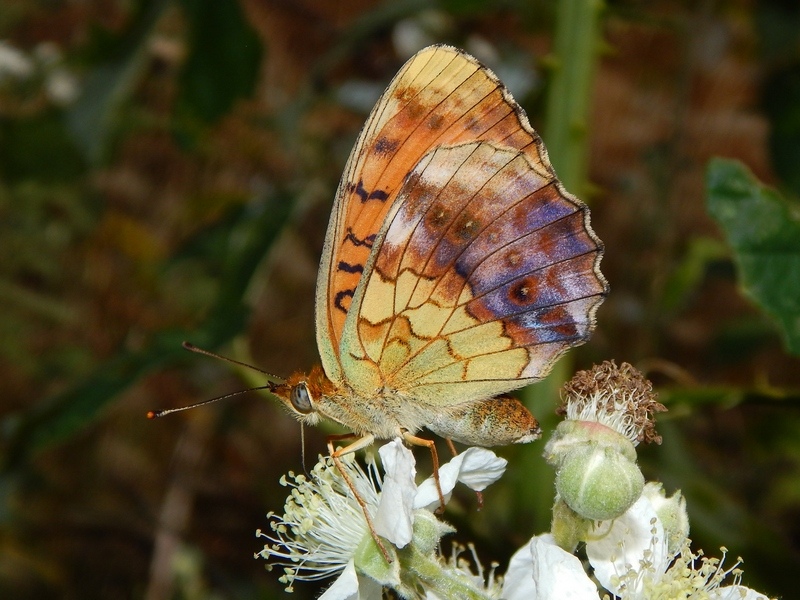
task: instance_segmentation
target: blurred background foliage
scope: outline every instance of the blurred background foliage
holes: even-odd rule
[[[643,1],[573,2],[574,14],[543,0],[488,2],[433,0],[322,2],[311,0],[2,0],[0,7],[0,414],[0,596],[11,598],[282,598],[282,585],[251,554],[261,548],[253,533],[285,498],[279,475],[302,468],[299,427],[270,400],[246,396],[153,422],[143,419],[147,409],[180,406],[262,382],[261,378],[180,349],[182,339],[236,357],[283,376],[318,362],[312,327],[316,269],[334,191],[353,141],[373,102],[405,59],[427,43],[448,42],[474,53],[503,78],[550,146],[555,167],[592,206],[594,227],[607,246],[602,268],[612,285],[593,339],[562,363],[553,381],[525,394],[549,429],[558,380],[603,359],[632,362],[652,377],[670,411],[658,422],[665,443],[639,452],[647,475],[687,495],[695,544],[716,556],[720,545],[745,558],[745,583],[769,594],[793,598],[800,561],[800,167],[800,7],[793,1]],[[486,493],[486,510],[476,513],[474,495],[457,497],[447,513],[463,540],[475,540],[482,561],[503,563],[530,535],[547,530],[552,488],[537,445],[499,451],[513,461],[504,480]],[[324,449],[324,431],[307,431],[307,462]],[[320,586],[299,584],[294,597],[316,597]],[[573,48],[578,80],[563,83]]]

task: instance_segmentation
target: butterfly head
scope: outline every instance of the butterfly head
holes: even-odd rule
[[[295,373],[283,383],[270,385],[270,392],[280,399],[282,403],[297,420],[309,425],[316,425],[322,416],[318,410],[318,401],[324,397],[332,385],[319,366],[313,368],[309,374]]]

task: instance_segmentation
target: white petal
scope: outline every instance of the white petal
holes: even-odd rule
[[[334,582],[319,598],[319,600],[358,600],[359,596],[359,584],[353,560],[351,559],[339,577]]]
[[[751,589],[743,586],[725,586],[712,591],[709,594],[710,600],[769,600],[766,596]]]
[[[455,485],[459,480],[474,490],[481,491],[501,477],[507,465],[507,461],[497,456],[492,452],[483,448],[471,447],[440,467],[439,472],[440,483],[445,500],[448,501]],[[414,503],[414,508],[424,508],[433,509],[438,508],[439,498],[434,477],[429,477],[419,487]]]
[[[482,491],[489,485],[497,481],[503,474],[507,465],[507,460],[499,457],[493,452],[483,448],[473,447],[460,454],[462,462],[459,468],[458,480],[476,491]]]
[[[414,479],[416,473],[413,453],[403,445],[399,438],[379,448],[379,452],[385,472],[380,500],[374,519],[375,529],[378,535],[387,539],[399,548],[403,548],[411,541],[412,533],[414,499],[417,489]]]
[[[502,598],[505,600],[534,600],[536,588],[533,579],[533,565],[531,553],[531,542],[525,545],[515,552],[510,561],[508,569],[503,579]]]
[[[624,574],[632,568],[638,571],[643,560],[651,565],[656,574],[665,573],[672,557],[668,554],[664,529],[649,499],[643,495],[620,517],[612,521],[599,522],[586,545],[587,556],[594,570],[594,574],[603,587],[614,593],[619,591],[613,583],[613,578]]]
[[[598,600],[597,588],[585,573],[579,559],[556,545],[549,533],[531,539],[530,543],[516,552],[512,558],[504,580],[502,597],[506,600]]]
[[[359,577],[359,591],[358,600],[383,600],[383,587],[380,583],[369,577]]]

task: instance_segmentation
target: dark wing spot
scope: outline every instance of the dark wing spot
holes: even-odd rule
[[[366,202],[368,196],[368,192],[363,186],[363,180],[359,180],[357,184],[349,183],[347,187],[348,191],[357,195],[358,195],[362,203]]]
[[[509,300],[518,305],[526,305],[531,303],[534,299],[534,295],[531,282],[526,278],[511,286],[508,293]]]
[[[396,89],[394,95],[397,100],[402,104],[406,103],[415,97],[419,93],[419,89],[414,87],[410,86],[406,88],[400,88]]]
[[[342,271],[349,273],[363,273],[363,265],[359,264],[350,264],[344,261],[340,261],[337,266],[337,270]]]
[[[506,253],[505,258],[506,265],[511,269],[516,269],[520,265],[522,258],[520,251],[516,249],[511,249]]]
[[[334,306],[341,311],[346,314],[349,309],[349,302],[347,307],[344,306],[343,302],[348,298],[352,299],[354,295],[354,289],[347,289],[340,291],[336,294],[334,302]]]
[[[479,132],[481,128],[480,126],[480,122],[478,118],[474,116],[470,116],[466,121],[464,126],[466,130],[475,132]]]
[[[437,204],[430,209],[425,218],[426,224],[432,229],[440,229],[448,223],[450,219],[450,211],[441,205]]]
[[[539,318],[540,323],[547,326],[565,339],[569,339],[578,336],[579,332],[577,325],[567,309],[562,306],[556,306],[548,309],[541,314]]]
[[[370,193],[367,199],[376,199],[382,202],[388,198],[388,193],[383,190],[375,190]]]
[[[403,110],[407,111],[408,117],[411,121],[417,121],[423,116],[427,109],[425,105],[419,101],[415,99],[408,102]],[[409,92],[411,91],[409,88]]]
[[[472,239],[475,234],[480,228],[480,222],[471,215],[467,213],[463,213],[459,218],[455,226],[455,232],[457,237],[466,241]]]
[[[392,154],[396,151],[399,146],[399,141],[390,139],[384,136],[379,137],[374,146],[375,153],[383,155]]]
[[[370,192],[363,186],[363,180],[359,180],[357,184],[348,183],[347,191],[357,194],[362,204],[371,199],[376,199],[383,202],[388,198],[388,193],[383,190],[375,190]]]
[[[355,246],[365,246],[371,249],[376,236],[376,234],[373,234],[363,239],[363,240],[356,237],[353,232],[352,228],[348,228],[347,234],[345,237],[345,241],[349,241]]]
[[[444,117],[438,114],[434,114],[428,119],[427,123],[428,127],[432,130],[437,130],[441,128],[444,122]]]

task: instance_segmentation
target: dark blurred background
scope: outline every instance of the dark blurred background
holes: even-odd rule
[[[687,496],[695,545],[718,557],[720,545],[744,559],[745,583],[766,593],[793,598],[800,565],[800,380],[793,295],[800,298],[800,271],[786,268],[769,289],[790,294],[788,305],[769,311],[747,291],[733,233],[725,234],[707,210],[709,160],[717,156],[739,159],[759,179],[785,195],[785,214],[797,220],[800,183],[800,6],[794,1],[610,1],[597,12],[582,0],[571,13],[553,2],[429,0],[323,2],[310,0],[0,0],[0,467],[0,596],[10,598],[282,598],[282,584],[252,555],[262,547],[254,535],[270,510],[280,511],[287,491],[277,483],[281,473],[302,470],[299,426],[271,400],[254,393],[151,422],[143,418],[148,409],[175,407],[264,383],[260,375],[180,349],[184,339],[284,376],[318,362],[312,315],[316,272],[334,191],[355,137],[373,103],[405,59],[426,44],[444,42],[467,49],[496,71],[527,111],[569,187],[592,206],[593,225],[607,247],[602,267],[612,286],[591,341],[562,361],[553,379],[523,394],[549,430],[559,381],[599,360],[629,361],[651,376],[670,411],[658,420],[663,446],[640,449],[646,475]],[[486,509],[477,513],[473,495],[457,497],[444,517],[457,525],[459,541],[474,540],[483,564],[507,559],[531,535],[548,530],[553,487],[538,444],[499,451],[512,462],[504,479],[486,493]],[[306,463],[325,450],[325,431],[306,431]],[[570,59],[580,60],[578,87],[556,82]],[[550,145],[559,131],[572,131],[576,156]],[[574,122],[558,111],[579,99],[586,117]],[[294,598],[315,598],[320,584],[297,584]],[[557,38],[569,48],[589,43],[589,54],[557,54]],[[594,13],[588,32],[574,28]]]

